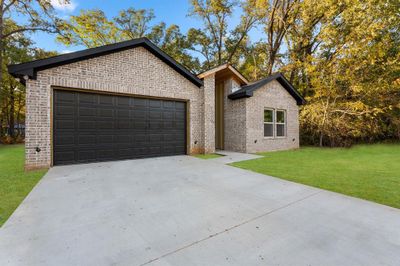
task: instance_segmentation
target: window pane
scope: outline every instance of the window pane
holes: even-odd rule
[[[284,123],[285,121],[285,111],[277,111],[279,110],[276,111],[277,121],[279,123]]]
[[[273,137],[273,124],[264,124],[264,136],[267,137]]]
[[[277,125],[277,136],[280,137],[285,136],[285,125],[281,124],[277,124],[276,127]]]
[[[273,122],[273,110],[264,110],[264,122]]]

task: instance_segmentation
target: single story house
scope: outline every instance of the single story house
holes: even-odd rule
[[[95,162],[182,154],[213,153],[217,149],[251,153],[255,152],[299,148],[299,136],[298,106],[306,102],[282,74],[276,74],[253,83],[248,82],[235,68],[228,64],[217,67],[196,76],[174,60],[146,38],[140,38],[123,42],[57,56],[45,59],[8,66],[9,73],[26,85],[26,169],[49,167],[55,165]]]

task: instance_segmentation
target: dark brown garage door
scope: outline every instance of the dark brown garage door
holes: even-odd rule
[[[186,106],[185,102],[110,95],[60,90],[54,90],[53,125],[53,163],[56,165],[95,162],[150,157],[186,154]]]

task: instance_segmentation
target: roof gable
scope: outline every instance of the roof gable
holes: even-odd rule
[[[234,100],[236,99],[252,97],[255,90],[256,90],[262,87],[270,82],[274,80],[278,81],[282,86],[296,101],[297,105],[302,105],[306,103],[305,99],[304,99],[288,80],[286,79],[282,73],[278,73],[268,77],[247,85],[243,86],[238,90],[228,95],[228,98]]]
[[[235,68],[231,65],[227,63],[222,65],[221,65],[211,69],[199,74],[198,77],[198,78],[202,79],[212,74],[216,74],[217,75],[223,72],[230,72],[230,74],[234,76],[240,83],[240,85],[245,85],[249,84],[248,80]]]
[[[38,71],[76,62],[113,53],[137,47],[143,47],[187,79],[199,87],[203,85],[202,81],[187,69],[178,63],[149,40],[146,38],[139,38],[131,40],[117,43],[84,50],[43,59],[14,65],[9,65],[8,68],[9,73],[15,77],[20,78],[27,76],[32,79],[36,79],[36,73]],[[21,81],[24,82],[23,78]]]

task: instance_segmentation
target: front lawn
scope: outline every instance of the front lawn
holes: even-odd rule
[[[260,153],[265,157],[252,160],[233,163],[234,166],[296,182],[361,198],[398,208],[400,208],[400,144],[377,144],[373,145],[360,145],[349,148],[327,148],[305,147],[298,150],[262,153]]]
[[[24,145],[0,145],[0,225],[1,227],[4,223],[13,212],[41,178],[46,172],[46,170],[27,172],[24,171]]]

